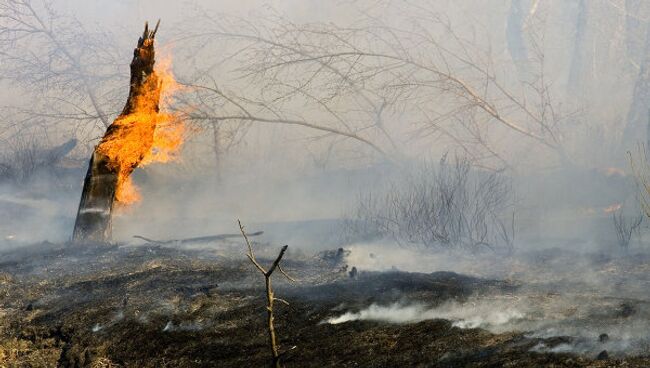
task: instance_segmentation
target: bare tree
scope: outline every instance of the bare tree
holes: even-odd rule
[[[354,27],[318,23],[298,24],[279,16],[255,22],[221,16],[217,19],[203,13],[195,24],[200,30],[184,32],[183,40],[199,39],[206,48],[206,38],[239,46],[223,58],[237,58],[239,77],[260,89],[257,95],[228,92],[224,89],[198,84],[193,86],[218,96],[221,104],[230,106],[219,114],[197,113],[191,116],[196,119],[238,120],[251,122],[298,125],[324,132],[326,137],[357,140],[381,155],[398,158],[411,139],[432,137],[464,150],[474,163],[495,169],[509,167],[511,163],[504,148],[494,143],[495,137],[512,136],[555,154],[563,162],[568,160],[563,144],[563,120],[560,110],[551,97],[549,82],[540,74],[519,83],[505,82],[502,72],[496,67],[491,51],[464,39],[446,18],[427,7],[411,3],[399,7],[380,2],[380,10],[400,18],[399,24],[409,24],[408,28],[385,23],[370,12],[361,13]],[[401,136],[403,130],[410,131],[411,138]]]
[[[77,141],[72,139],[60,145],[52,147],[48,142],[43,142],[37,134],[25,134],[15,136],[5,142],[5,149],[0,155],[0,181],[7,181],[16,184],[24,184],[38,172],[44,171],[46,172],[55,169],[57,164],[71,151],[75,148]]]
[[[13,138],[8,142],[0,162],[0,180],[4,181],[8,181],[21,184],[33,175],[46,160],[41,153],[43,144],[38,138],[33,135],[22,135]]]
[[[564,113],[562,105],[554,96],[551,78],[545,77],[545,60],[539,1],[512,0],[508,23],[508,45],[512,59],[527,66],[516,81],[512,79],[512,66],[499,59],[488,41],[465,37],[467,33],[481,33],[472,27],[455,25],[426,2],[411,2],[399,5],[381,0],[360,12],[353,26],[319,23],[297,24],[286,18],[273,15],[252,20],[200,12],[192,19],[191,28],[179,28],[175,41],[180,45],[178,54],[187,53],[187,71],[181,78],[191,93],[181,99],[179,107],[190,119],[212,130],[211,150],[216,163],[221,162],[223,154],[243,139],[251,126],[259,124],[288,126],[301,129],[315,139],[328,139],[327,147],[352,146],[367,156],[399,160],[412,143],[429,144],[435,142],[442,152],[459,147],[475,165],[496,170],[524,164],[524,154],[530,151],[548,153],[561,163],[571,163],[573,156],[566,150],[570,116]],[[73,18],[56,14],[45,0],[11,0],[0,8],[0,47],[8,61],[3,67],[5,76],[15,75],[20,84],[36,86],[48,98],[28,108],[12,108],[12,120],[41,124],[62,123],[78,128],[79,138],[95,138],[118,111],[120,90],[116,80],[127,73],[118,67],[117,50],[105,41],[112,38],[86,28]],[[41,45],[35,54],[20,53],[28,45]],[[380,14],[392,14],[390,24],[382,20]],[[504,139],[515,141],[515,145],[498,144]],[[96,45],[102,36],[102,48]]]
[[[119,55],[111,34],[104,31],[89,30],[74,17],[59,14],[55,11],[52,3],[46,0],[8,0],[0,4],[0,54],[3,60],[0,66],[0,79],[16,88],[23,88],[29,97],[27,103],[16,103],[9,107],[5,106],[3,113],[9,125],[5,129],[5,133],[19,134],[36,126],[47,128],[55,125],[67,132],[74,132],[86,139],[94,138],[109,125],[119,108],[119,101],[124,93],[114,88],[119,80],[126,77],[127,66],[120,68]]]

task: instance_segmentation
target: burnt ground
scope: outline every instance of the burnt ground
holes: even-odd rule
[[[75,246],[47,243],[0,253],[0,367],[260,367],[268,365],[269,351],[265,326],[265,301],[261,276],[243,256],[243,244],[223,242],[212,249],[183,249],[150,245],[136,246]],[[353,278],[337,253],[309,255],[289,250],[283,267],[299,281],[293,284],[274,274],[277,295],[291,304],[276,306],[276,325],[282,349],[288,351],[282,359],[285,367],[403,367],[408,366],[441,367],[650,367],[650,356],[599,358],[595,356],[534,351],[541,343],[550,348],[567,343],[573,337],[532,338],[523,331],[496,334],[477,328],[462,329],[445,320],[437,319],[407,324],[366,321],[329,324],[324,321],[345,311],[362,309],[373,303],[389,303],[405,299],[416,300],[434,306],[452,300],[463,301],[478,295],[501,295],[514,292],[518,285],[504,281],[481,279],[453,273],[361,272]],[[276,249],[258,244],[258,258],[267,264]]]

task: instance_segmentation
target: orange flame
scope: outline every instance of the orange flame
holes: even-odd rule
[[[107,157],[109,168],[117,171],[117,181],[115,199],[119,205],[126,205],[139,201],[141,197],[137,188],[133,183],[130,176],[135,167],[142,167],[155,162],[169,162],[177,159],[184,140],[184,136],[186,129],[185,124],[177,113],[159,111],[159,105],[168,105],[174,93],[181,89],[171,71],[171,58],[166,58],[156,63],[155,71],[142,86],[134,102],[134,107],[131,113],[119,116],[110,127],[96,150]]]
[[[621,203],[617,203],[606,207],[603,210],[603,212],[607,214],[615,212],[621,209],[622,208],[622,204]]]

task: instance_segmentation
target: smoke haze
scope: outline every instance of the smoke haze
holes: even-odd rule
[[[340,248],[351,251],[344,263],[361,271],[456,272],[484,278],[507,280],[521,287],[511,295],[488,295],[431,306],[414,300],[334,313],[325,323],[335,324],[366,320],[400,324],[447,318],[458,328],[483,328],[493,332],[523,331],[532,337],[571,336],[575,338],[561,346],[536,346],[537,351],[593,353],[604,349],[619,354],[648,352],[647,264],[650,258],[644,209],[646,162],[642,145],[647,143],[650,96],[650,5],[619,0],[568,1],[384,1],[171,1],[137,0],[99,1],[66,0],[47,3],[33,0],[35,13],[52,23],[52,37],[0,31],[0,87],[0,250],[46,242],[69,242],[89,157],[110,122],[119,114],[128,94],[129,60],[144,21],[162,20],[156,41],[158,55],[171,58],[176,80],[184,86],[167,108],[181,114],[190,128],[178,161],[135,169],[133,176],[143,200],[117,212],[113,222],[113,240],[120,244],[142,244],[134,235],[163,240],[237,233],[236,219],[241,219],[251,231],[265,231],[258,241],[307,253]],[[432,205],[417,208],[430,216],[419,229],[412,220],[394,224],[423,199],[430,198]],[[190,331],[204,326],[169,324],[164,331]],[[455,187],[463,176],[460,160],[467,159],[466,190]],[[60,156],[55,149],[74,139],[74,148]],[[435,173],[431,184],[420,180],[422,171]],[[12,28],[6,17],[0,17],[0,29]],[[610,337],[604,344],[597,341],[602,333]]]

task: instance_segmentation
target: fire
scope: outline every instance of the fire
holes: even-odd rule
[[[160,111],[159,107],[168,105],[174,93],[181,89],[171,71],[171,58],[164,58],[156,64],[153,72],[142,86],[129,113],[120,115],[112,124],[97,148],[97,152],[107,156],[109,169],[117,171],[117,181],[115,199],[119,205],[126,205],[139,201],[141,197],[130,176],[135,167],[142,167],[155,162],[168,162],[177,159],[184,140],[185,125],[178,113]]]
[[[617,203],[606,207],[606,208],[603,209],[603,212],[607,214],[615,212],[621,209],[622,208],[622,204],[621,203]]]
[[[618,176],[625,177],[626,175],[625,171],[622,169],[615,167],[606,167],[599,170],[607,177],[614,176]]]

